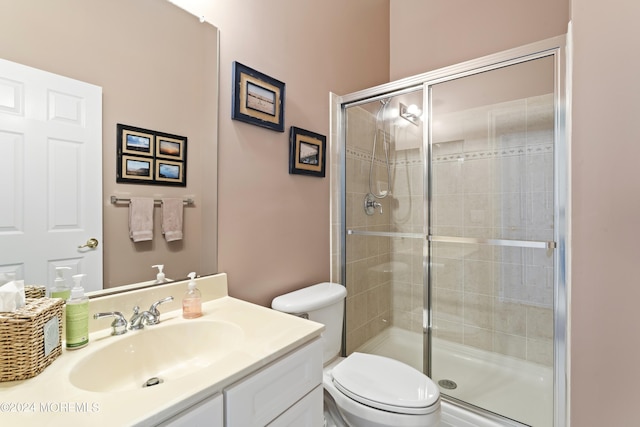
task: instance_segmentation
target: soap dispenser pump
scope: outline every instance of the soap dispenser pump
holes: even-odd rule
[[[65,316],[66,326],[66,348],[70,350],[80,348],[86,346],[89,340],[89,301],[85,294],[82,285],[82,280],[85,274],[79,274],[72,276],[74,281],[74,285],[69,298],[66,303],[66,312]]]
[[[183,301],[183,317],[186,319],[191,319],[196,318],[202,316],[201,299],[201,292],[197,289],[195,281],[196,272],[192,272],[187,276],[191,279],[188,285],[188,289],[184,296]]]
[[[71,288],[67,286],[64,276],[64,270],[71,270],[71,267],[65,266],[60,266],[55,268],[56,273],[56,277],[54,281],[54,284],[50,291],[50,298],[61,298],[66,301],[70,296]]]
[[[164,265],[162,264],[158,264],[160,265],[153,265],[152,268],[158,268],[158,272],[157,275],[156,280],[153,284],[159,284],[167,282],[165,275],[163,272]]]

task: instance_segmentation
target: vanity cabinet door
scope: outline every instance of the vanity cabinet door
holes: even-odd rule
[[[324,423],[323,404],[323,386],[319,385],[294,405],[268,425],[268,427],[323,427]]]
[[[319,339],[287,355],[264,368],[258,372],[224,390],[226,425],[230,427],[240,426],[245,427],[255,426],[262,427],[267,425],[322,383],[322,365],[323,349]],[[318,407],[322,412],[322,399],[319,399]]]
[[[159,427],[223,427],[224,423],[223,416],[223,397],[220,393],[210,398],[191,407],[159,425]]]

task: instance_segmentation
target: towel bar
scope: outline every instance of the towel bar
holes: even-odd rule
[[[129,202],[132,200],[129,198],[121,198],[112,195],[110,198],[111,203],[114,204],[122,202]],[[183,203],[188,206],[191,206],[195,204],[195,200],[192,198],[187,198],[183,200]],[[161,205],[163,200],[159,199],[154,199],[154,204]]]

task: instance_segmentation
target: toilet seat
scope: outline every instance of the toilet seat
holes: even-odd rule
[[[440,405],[435,405],[439,400],[439,391],[436,385],[425,375],[413,368],[401,362],[380,356],[355,352],[341,362],[331,371],[333,382],[337,389],[355,401],[371,407],[395,413],[411,415],[424,415],[438,409]]]

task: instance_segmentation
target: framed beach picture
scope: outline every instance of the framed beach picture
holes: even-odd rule
[[[309,175],[319,177],[325,177],[326,153],[326,136],[292,126],[290,130],[289,169],[289,174],[298,174]]]
[[[187,146],[187,137],[121,124],[117,124],[117,161],[116,182],[123,183],[181,186],[186,186]]]
[[[184,165],[183,162],[177,162],[161,159],[156,159],[155,168],[155,180],[158,182],[172,183],[177,184],[181,184],[185,180],[184,169],[183,170]]]
[[[119,130],[119,136],[121,139],[122,154],[145,155],[153,156],[154,148],[154,135],[148,131],[143,129],[131,127],[124,127]]]
[[[154,179],[153,170],[154,166],[153,159],[146,157],[141,157],[125,155],[121,157],[119,166],[121,167],[121,174],[124,179],[134,181],[151,181]]]
[[[232,119],[246,122],[280,132],[284,132],[284,111],[285,87],[284,83],[237,62],[233,62],[232,115]]]
[[[177,161],[184,161],[186,150],[186,138],[165,136],[161,134],[156,136],[156,158],[165,158]]]

